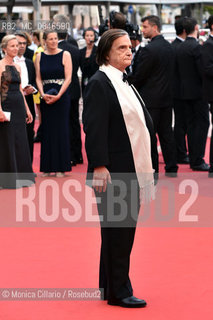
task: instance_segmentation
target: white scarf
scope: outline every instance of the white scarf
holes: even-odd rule
[[[151,144],[149,132],[147,128],[145,119],[143,111],[141,104],[132,88],[128,83],[123,81],[123,73],[119,70],[110,65],[103,65],[98,69],[105,73],[112,83],[117,95],[120,105],[124,119],[131,146],[137,176],[140,188],[143,188],[148,185],[153,184],[153,172],[151,156]]]

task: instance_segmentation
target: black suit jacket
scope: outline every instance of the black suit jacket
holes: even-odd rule
[[[132,82],[138,90],[145,102],[147,108],[154,108],[171,107],[172,103],[172,87],[171,82],[173,67],[174,58],[174,54],[171,46],[169,42],[164,39],[160,34],[152,39],[150,43],[140,51],[140,63],[137,68],[135,73],[131,79]]]
[[[72,45],[78,48],[78,44],[76,40],[70,35],[68,35],[67,42]]]
[[[180,45],[184,42],[177,38],[171,43],[171,44],[174,51],[174,56],[175,60],[174,62],[173,79],[173,98],[177,99],[181,99],[181,80],[179,71],[178,67],[177,56],[177,51],[180,46]]]
[[[80,62],[80,52],[78,48],[79,47],[74,46],[67,42],[67,41],[64,40],[59,42],[58,47],[65,51],[67,51],[71,54],[72,62],[72,69],[73,67],[72,73],[72,77],[70,86],[71,98],[72,100],[76,100],[80,98],[80,86],[79,79],[77,74]]]
[[[141,61],[140,59],[141,51],[144,49],[140,46],[136,52],[133,59],[132,64],[132,73],[135,74],[137,70],[138,66],[139,65]]]
[[[211,36],[209,36],[208,40],[204,43],[201,50],[202,56],[203,79],[203,86],[204,96],[208,102],[213,102],[213,37]]]
[[[31,48],[30,50],[27,46],[24,56],[24,57],[31,60],[33,59],[34,52]]]
[[[85,90],[84,99],[83,119],[84,129],[86,136],[85,144],[88,160],[88,172],[92,172],[95,167],[106,166],[110,172],[122,173],[131,172],[135,172],[134,162],[131,147],[122,112],[114,87],[108,77],[102,71],[97,71],[93,77],[90,80]],[[145,115],[146,123],[150,133],[152,149],[152,153],[153,167],[158,171],[158,160],[156,144],[156,137],[153,128],[152,120],[144,104],[142,107]]]
[[[202,88],[202,77],[201,54],[201,46],[194,37],[187,37],[185,41],[180,45],[177,51],[177,57],[178,65],[181,81],[181,98],[185,100],[195,100],[202,99],[203,95]]]

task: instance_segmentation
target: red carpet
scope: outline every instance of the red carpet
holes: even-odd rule
[[[125,309],[109,306],[103,301],[1,301],[5,298],[0,297],[0,320],[35,320],[39,319],[50,320],[116,319],[171,320],[212,320],[213,282],[212,268],[213,264],[213,252],[212,248],[213,238],[212,228],[213,224],[212,213],[213,202],[212,179],[208,179],[206,174],[192,174],[187,165],[180,165],[180,172],[184,173],[177,179],[164,179],[163,174],[158,188],[159,198],[152,205],[147,217],[143,216],[146,211],[142,211],[140,218],[144,219],[143,223],[139,222],[132,254],[131,265],[131,277],[135,296],[146,299],[148,306],[144,309]],[[98,288],[98,270],[100,243],[100,232],[99,227],[85,227],[89,224],[78,227],[74,224],[63,223],[61,217],[50,223],[44,222],[41,218],[41,211],[36,210],[36,222],[27,223],[28,209],[24,208],[24,223],[15,223],[16,199],[16,190],[0,190],[1,211],[0,224],[2,226],[0,235],[1,257],[1,267],[0,278],[1,288]],[[85,164],[74,167],[69,177],[58,180],[54,178],[48,179],[59,185],[60,189],[64,186],[67,180],[84,180],[86,168],[86,158],[84,153]],[[41,196],[38,192],[44,180],[38,175],[36,187],[29,188],[36,192],[34,203],[37,209]],[[39,172],[39,144],[35,144],[34,172]],[[48,200],[47,205],[47,211],[43,218],[51,215],[56,204]],[[72,193],[79,202],[84,200],[84,194],[76,189]],[[60,195],[59,208],[61,214],[61,209],[68,207],[66,199]],[[174,216],[167,218],[170,207],[174,208]],[[193,215],[197,216],[198,221],[186,222]],[[188,184],[184,195],[183,188],[183,183]],[[208,162],[208,154],[209,142],[208,140],[206,161]],[[168,193],[173,187],[174,197]],[[196,183],[198,187],[198,194],[196,198]],[[25,188],[24,196],[30,191]],[[163,163],[160,167],[163,173]],[[162,197],[164,201],[160,204]]]

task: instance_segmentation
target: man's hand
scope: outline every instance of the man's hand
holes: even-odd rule
[[[140,188],[140,204],[142,204],[143,202],[143,204],[151,202],[153,200],[155,200],[156,196],[156,185],[155,187],[154,182],[151,182],[151,183],[144,186],[145,187]]]
[[[105,192],[107,187],[107,183],[111,183],[111,177],[109,172],[107,168],[103,166],[102,167],[98,167],[94,169],[93,176],[93,180],[92,185],[95,190],[100,193],[101,192]]]
[[[29,85],[27,86],[23,89],[24,95],[29,95],[33,93],[34,91],[34,90],[33,86]]]

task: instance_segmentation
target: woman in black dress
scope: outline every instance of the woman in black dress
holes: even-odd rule
[[[92,76],[98,69],[99,67],[96,62],[96,54],[97,46],[95,45],[95,41],[97,41],[97,32],[92,28],[90,27],[85,30],[83,35],[85,39],[86,43],[86,47],[80,50],[80,66],[82,73],[82,94],[88,82],[88,81]]]
[[[2,49],[6,55],[0,62],[0,87],[1,91],[0,102],[0,148],[1,152],[0,161],[0,188],[11,188],[11,189],[23,186],[20,180],[30,180],[24,183],[25,186],[34,183],[34,175],[32,170],[29,147],[26,128],[26,122],[31,123],[33,119],[25,99],[21,88],[20,67],[13,62],[13,58],[18,54],[18,41],[14,35],[7,35],[2,40]]]
[[[43,176],[48,176],[51,172],[55,173],[57,177],[64,177],[64,172],[71,171],[70,145],[69,138],[69,123],[70,101],[69,93],[67,89],[71,81],[72,71],[71,54],[58,48],[58,37],[56,32],[52,31],[44,33],[45,46],[46,48],[44,52],[38,53],[35,63],[36,71],[36,79],[38,88],[42,98],[41,103],[42,131],[41,154],[40,171],[43,172]]]

